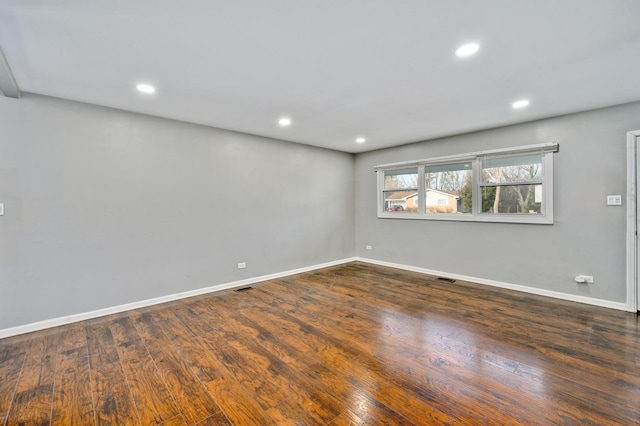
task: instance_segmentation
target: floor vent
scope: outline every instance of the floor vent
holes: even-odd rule
[[[443,281],[450,283],[452,283],[456,282],[456,280],[451,278],[439,277],[437,277],[438,280]]]
[[[243,287],[235,289],[234,291],[237,292],[241,292],[253,289],[253,287],[249,286],[245,287]]]

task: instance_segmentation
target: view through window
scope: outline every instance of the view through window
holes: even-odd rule
[[[425,212],[432,214],[470,214],[472,210],[472,162],[464,162],[462,163],[455,163],[429,166],[425,166],[424,177],[425,175]]]

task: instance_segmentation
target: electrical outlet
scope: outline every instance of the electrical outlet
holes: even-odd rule
[[[583,275],[579,275],[574,278],[575,282],[580,283],[594,283],[594,277],[592,276]]]
[[[366,250],[372,250],[372,246],[370,245],[366,245]]]
[[[242,269],[246,268],[246,263],[244,262],[240,262],[242,263],[238,263],[237,267],[239,268],[237,269]]]
[[[3,216],[4,214],[4,203],[0,203],[0,216]]]

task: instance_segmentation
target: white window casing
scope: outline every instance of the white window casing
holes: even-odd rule
[[[377,218],[462,221],[501,222],[514,223],[553,224],[553,158],[560,146],[556,143],[542,144],[486,151],[378,165],[374,169],[377,173]],[[471,198],[472,210],[454,213],[441,212],[432,213],[434,206],[427,206],[426,195],[425,168],[429,168],[429,172],[462,170],[462,166],[467,167],[471,163]],[[502,186],[506,192],[512,186],[512,192],[523,186],[529,186],[527,194],[531,194],[534,203],[539,204],[536,211],[510,213],[487,211],[483,212],[482,188],[496,188]],[[523,178],[512,180],[504,179],[500,181],[483,181],[483,166],[487,170],[509,170],[508,166],[538,164],[537,157],[542,169],[529,179]],[[418,211],[394,210],[387,211],[385,207],[384,194],[393,191],[418,191]],[[400,171],[417,168],[418,183],[410,187],[394,189],[385,188],[385,174],[389,176]],[[521,206],[526,206],[522,196],[518,194]],[[452,195],[458,202],[459,206],[462,202],[460,196]],[[500,199],[498,195],[493,196]]]

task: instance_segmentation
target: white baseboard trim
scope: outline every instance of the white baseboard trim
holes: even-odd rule
[[[362,262],[420,273],[465,281],[507,289],[559,299],[613,309],[627,311],[627,304],[622,302],[616,302],[559,292],[503,282],[480,278],[427,269],[361,257],[356,257],[355,260]]]
[[[203,288],[154,298],[96,310],[37,322],[4,329],[0,329],[0,339],[54,327],[122,312],[200,295],[248,285],[268,280],[275,279],[337,265],[353,262],[356,258],[352,257],[282,272],[265,275],[232,282],[225,283]]]
[[[430,275],[439,276],[528,293],[597,306],[626,311],[627,304],[548,290],[491,280],[439,271],[361,257],[351,257],[321,264],[241,280],[174,294],[91,311],[37,322],[4,329],[0,329],[0,339],[36,331],[122,312],[205,294],[244,286],[256,283],[352,262],[357,261]]]

